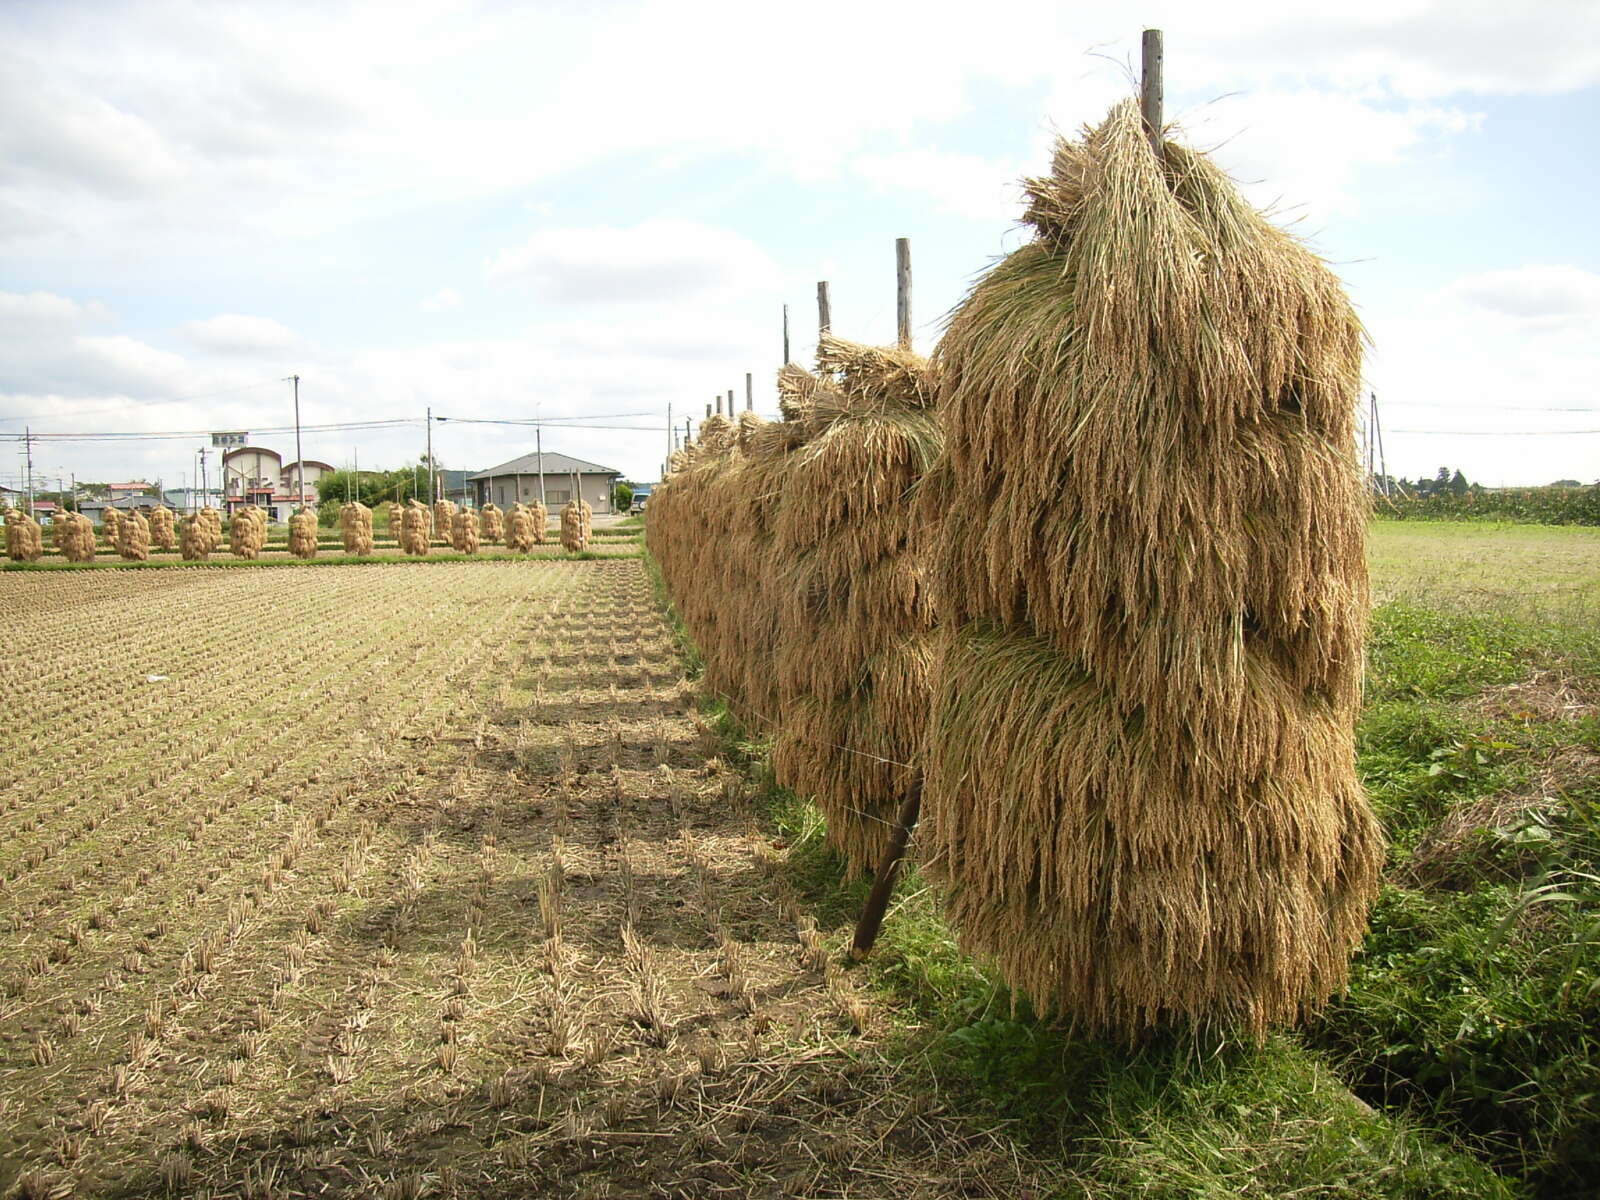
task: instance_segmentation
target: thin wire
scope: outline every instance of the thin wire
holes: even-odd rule
[[[1390,429],[1386,433],[1437,436],[1567,436],[1600,434],[1600,429],[1560,430],[1434,430]]]

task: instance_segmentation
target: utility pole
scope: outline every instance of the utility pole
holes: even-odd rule
[[[826,335],[831,332],[831,303],[829,285],[828,281],[819,281],[817,285],[817,296],[819,320],[819,335]]]
[[[435,501],[434,466],[431,444],[431,427],[432,423],[431,406],[426,408],[425,422],[426,426],[426,450],[428,481],[428,501],[430,509]]]
[[[746,388],[746,411],[753,411],[753,373],[747,372],[745,376]]]
[[[30,518],[34,513],[34,507],[32,473],[32,449],[31,426],[27,426],[25,430],[24,442],[26,455],[26,485],[27,507]]]
[[[203,446],[198,452],[200,464],[201,492],[201,503],[203,508],[208,502],[208,477],[206,463],[207,451]]]
[[[787,365],[791,360],[789,325],[789,306],[785,303],[783,307],[783,364]]]
[[[673,415],[671,401],[668,405],[667,422],[667,448],[669,457],[673,450]],[[663,476],[666,470],[663,467]]]
[[[729,389],[727,395],[727,414],[731,422],[735,415],[735,410],[734,389]]]
[[[539,469],[539,497],[541,506],[545,506],[547,511],[545,483],[542,449],[542,425],[536,428],[536,452]]]
[[[303,473],[303,454],[301,444],[300,417],[299,413],[298,390],[299,376],[296,374],[290,377],[293,381],[294,397],[294,409],[296,445],[296,466],[298,505],[302,510],[305,505],[304,478]]]

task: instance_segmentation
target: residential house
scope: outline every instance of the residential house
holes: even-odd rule
[[[541,499],[553,513],[572,499],[575,484],[583,499],[597,512],[613,512],[612,490],[621,473],[613,469],[554,452],[528,454],[469,476],[479,508],[490,501],[503,510],[518,502],[530,503]]]

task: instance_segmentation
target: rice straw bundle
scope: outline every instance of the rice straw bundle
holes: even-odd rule
[[[402,553],[417,556],[425,556],[429,553],[431,540],[430,531],[430,511],[417,500],[411,500],[402,510],[400,516],[399,546]]]
[[[18,562],[35,562],[43,553],[42,531],[39,525],[22,510],[13,507],[5,511],[6,549],[9,559]]]
[[[150,541],[152,546],[169,551],[176,548],[175,518],[171,510],[162,505],[158,505],[150,512],[149,519]]]
[[[563,548],[570,552],[584,551],[588,541],[585,531],[580,500],[568,501],[561,511],[560,538]]]
[[[519,502],[514,504],[507,516],[505,524],[505,545],[515,553],[528,553],[535,543],[535,532],[533,518],[528,508]]]
[[[207,554],[217,551],[223,542],[220,514],[213,508],[206,506],[199,509],[199,523],[206,533],[205,552]]]
[[[1318,1005],[1342,983],[1376,886],[1381,839],[1355,774],[1353,739],[1367,602],[1363,497],[1352,450],[1362,331],[1333,273],[1301,244],[1254,212],[1204,156],[1169,141],[1163,163],[1152,154],[1135,103],[1125,102],[1077,143],[1058,143],[1050,176],[1027,184],[1035,238],[990,269],[956,311],[938,353],[945,446],[929,500],[951,515],[933,567],[943,626],[927,745],[923,835],[963,946],[994,958],[1008,982],[1041,1008],[1123,1036],[1173,1020],[1261,1033]]]
[[[101,532],[105,542],[106,550],[117,551],[119,544],[119,532],[122,515],[121,511],[107,505],[101,512]]]
[[[318,550],[318,520],[316,512],[302,507],[291,515],[288,524],[288,551],[293,556],[306,559],[316,557]]]
[[[373,525],[372,510],[357,501],[342,505],[340,512],[340,524],[345,554],[360,557],[370,556],[373,552]]]
[[[451,538],[452,548],[457,552],[471,555],[478,552],[480,541],[478,516],[472,509],[461,508],[452,515]]]
[[[818,348],[818,376],[806,381],[789,372],[796,421],[805,424],[809,436],[788,460],[782,501],[773,514],[773,566],[781,582],[775,657],[781,716],[772,764],[779,782],[802,794],[815,796],[827,820],[829,842],[843,854],[852,873],[876,867],[900,803],[922,783],[916,759],[931,696],[932,617],[923,558],[912,549],[915,489],[941,446],[932,411],[935,389],[927,361],[907,350],[866,346],[825,335]]]
[[[265,511],[254,505],[246,505],[234,513],[230,521],[230,551],[237,557],[255,560],[266,545],[267,524]]]
[[[190,514],[181,518],[178,523],[178,539],[180,555],[184,561],[203,561],[207,559],[212,549],[211,536],[208,526],[200,514]]]
[[[384,503],[385,523],[389,536],[393,538],[398,542],[402,519],[401,515],[402,506],[395,501],[388,501]]]
[[[143,514],[135,510],[125,515],[120,522],[118,532],[118,552],[123,559],[131,561],[147,561],[149,557],[150,543],[150,526]]]
[[[538,545],[546,544],[549,539],[549,520],[547,506],[538,500],[526,505],[531,524],[533,544]]]
[[[453,533],[453,520],[457,507],[450,501],[443,499],[439,499],[434,502],[432,509],[434,536],[441,540],[447,541],[451,540]]]
[[[96,536],[93,523],[80,513],[65,512],[58,515],[53,522],[53,534],[57,547],[68,562],[93,562],[96,554]]]
[[[491,502],[486,504],[480,511],[480,536],[482,541],[492,544],[501,541],[504,535],[504,518],[501,510]]]

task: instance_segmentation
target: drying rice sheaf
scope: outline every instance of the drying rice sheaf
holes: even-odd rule
[[[395,501],[386,501],[383,506],[385,517],[385,523],[389,536],[394,538],[398,541],[401,525],[402,506]]]
[[[150,526],[143,514],[135,510],[124,515],[118,527],[118,552],[123,559],[131,561],[148,561],[150,546]]]
[[[175,520],[173,511],[161,505],[157,505],[149,514],[150,541],[152,546],[169,551],[176,548]]]
[[[571,552],[583,551],[587,546],[588,540],[580,501],[573,500],[567,503],[562,509],[560,521],[560,537],[563,548]]]
[[[432,506],[433,530],[433,536],[441,540],[448,541],[453,537],[453,520],[457,507],[450,501],[443,499],[437,499]]]
[[[212,550],[210,529],[200,514],[190,514],[181,518],[178,523],[178,539],[180,555],[184,561],[203,561],[207,559]]]
[[[373,554],[373,522],[372,511],[360,501],[343,504],[340,511],[340,524],[344,550],[347,555],[364,557]]]
[[[412,499],[402,510],[400,514],[399,547],[402,553],[410,555],[426,556],[430,549],[430,511],[418,501]]]
[[[514,552],[521,553],[530,552],[535,542],[535,534],[533,517],[528,508],[519,502],[513,505],[506,517],[504,538],[506,546]]]
[[[246,505],[235,512],[230,519],[230,552],[239,558],[254,559],[258,557],[266,542],[266,519],[264,511],[253,505]]]
[[[783,422],[770,425],[746,411],[733,424],[717,414],[703,422],[700,442],[674,454],[668,479],[652,497],[646,535],[682,618],[704,657],[706,686],[725,697],[742,720],[774,730],[774,773],[785,786],[816,797],[826,817],[829,837],[854,872],[876,866],[899,803],[920,784],[916,753],[928,707],[932,618],[923,559],[911,547],[915,486],[938,451],[939,435],[930,409],[936,395],[927,362],[909,351],[876,348],[825,336],[816,375],[790,364],[778,378]]]
[[[119,542],[119,528],[123,514],[115,508],[107,507],[101,510],[101,532],[107,550],[115,552],[118,548]]]
[[[545,545],[549,539],[549,522],[548,509],[542,501],[534,501],[526,506],[531,524],[533,545]]]
[[[96,555],[96,535],[92,520],[78,513],[62,513],[53,524],[62,527],[57,544],[65,558],[71,562],[93,562]]]
[[[205,545],[207,554],[217,551],[221,547],[223,539],[220,513],[215,509],[208,506],[201,508],[198,513],[200,526],[204,529],[206,537]]]
[[[471,509],[461,508],[452,515],[451,538],[452,548],[458,553],[477,554],[480,543],[479,524],[478,515]]]
[[[504,535],[504,520],[502,510],[491,502],[485,504],[480,511],[480,540],[491,544],[501,541]]]
[[[318,551],[318,519],[315,510],[301,508],[291,515],[289,520],[288,541],[288,551],[293,556],[306,559],[314,558]]]
[[[1295,1019],[1341,986],[1376,886],[1382,843],[1354,770],[1353,739],[1367,602],[1363,500],[1352,447],[1362,330],[1333,273],[1302,245],[1247,206],[1225,175],[1200,154],[1169,141],[1157,160],[1130,101],[1077,142],[1059,142],[1049,177],[1028,182],[1028,219],[1039,235],[989,270],[955,312],[938,354],[945,453],[928,482],[929,507],[955,515],[935,557],[941,652],[926,748],[924,843],[964,947],[995,959],[1007,980],[1040,1008],[1125,1036],[1174,1019],[1262,1035],[1268,1024]]]
[[[43,553],[42,531],[39,525],[21,509],[9,508],[4,515],[7,555],[14,562],[35,562]]]

